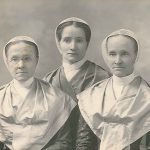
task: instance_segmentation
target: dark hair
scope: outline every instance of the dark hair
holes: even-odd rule
[[[108,40],[112,37],[119,36],[124,36],[131,40],[133,42],[134,46],[135,49],[134,49],[137,56],[138,50],[138,43],[137,42],[133,37],[126,35],[116,34],[118,35],[113,35],[108,37],[106,43],[106,47],[107,45]]]
[[[72,21],[67,21],[69,22],[65,22],[59,25],[56,30],[56,35],[58,39],[58,41],[60,41],[62,37],[62,33],[64,28],[68,26],[74,25],[75,27],[82,28],[85,33],[87,43],[89,44],[91,36],[91,31],[90,27],[86,24],[82,22]]]
[[[7,58],[8,49],[11,48],[9,47],[15,44],[22,43],[23,43],[33,46],[35,49],[35,55],[39,60],[39,53],[38,48],[36,44],[30,41],[20,40],[19,41],[15,41],[8,43],[5,47],[5,54]]]

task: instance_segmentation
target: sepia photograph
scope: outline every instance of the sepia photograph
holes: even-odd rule
[[[150,0],[61,0],[0,0],[0,85],[0,150],[150,150],[150,59],[150,14]]]

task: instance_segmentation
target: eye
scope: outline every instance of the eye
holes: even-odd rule
[[[67,37],[68,38],[64,38],[63,41],[67,43],[70,43],[71,42],[71,38]]]
[[[76,42],[80,43],[84,41],[83,40],[82,38],[78,38],[77,37]]]
[[[115,56],[117,54],[113,52],[111,52],[107,54],[110,56]]]
[[[32,58],[28,56],[26,57],[24,57],[23,60],[26,61],[26,62],[31,60]]]
[[[19,59],[20,58],[14,57],[10,59],[10,62],[17,62]]]
[[[130,54],[128,52],[124,52],[123,51],[122,56],[128,56]]]

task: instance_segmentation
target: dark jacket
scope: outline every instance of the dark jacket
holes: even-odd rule
[[[69,95],[76,101],[77,101],[76,95],[89,87],[95,83],[99,81],[109,77],[110,76],[109,73],[99,66],[92,62],[88,61],[87,61],[81,66],[80,70],[70,82],[68,82],[65,76],[65,74],[62,66],[46,75],[44,79],[46,81],[59,88]],[[72,148],[69,150],[97,150],[98,148],[98,143],[99,141],[96,136],[86,123],[80,113],[78,106],[76,106],[76,107],[73,111],[70,117],[71,135],[72,144]],[[66,135],[66,137],[67,142],[69,137],[70,139],[70,135],[68,133],[68,138]],[[63,148],[59,150],[68,150]],[[56,141],[61,141],[58,139],[56,139]],[[59,132],[63,132],[62,130]],[[65,132],[69,132],[68,130]],[[64,141],[66,140],[64,139],[63,139]]]

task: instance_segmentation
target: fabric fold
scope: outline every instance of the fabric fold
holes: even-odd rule
[[[0,93],[0,97],[2,100],[0,103],[0,123],[2,128],[0,128],[0,138],[2,142],[5,142],[8,147],[14,150],[35,150],[35,149],[39,150],[43,148],[65,123],[76,104],[69,96],[58,89],[47,83],[41,80],[35,78],[34,80],[33,87],[26,97],[22,104],[16,109],[11,105],[12,97],[14,100],[12,88],[11,89],[12,82],[1,88]],[[7,108],[5,110],[2,108]],[[19,92],[18,97],[19,99]]]
[[[133,85],[138,81],[139,84],[138,91],[134,96],[131,91],[130,95],[129,93],[125,98],[125,95],[113,105],[109,112],[105,113],[101,109],[106,106],[103,105],[103,101],[105,97],[105,89],[110,81],[111,78],[107,79],[96,84],[90,88],[78,95],[79,103],[79,107],[82,114],[84,118],[93,131],[101,140],[101,144],[100,149],[105,150],[120,150],[128,146],[135,141],[141,137],[145,134],[150,131],[150,88],[148,84],[140,77],[138,75],[130,84],[133,84],[130,86],[129,87],[132,92],[132,86]]]

